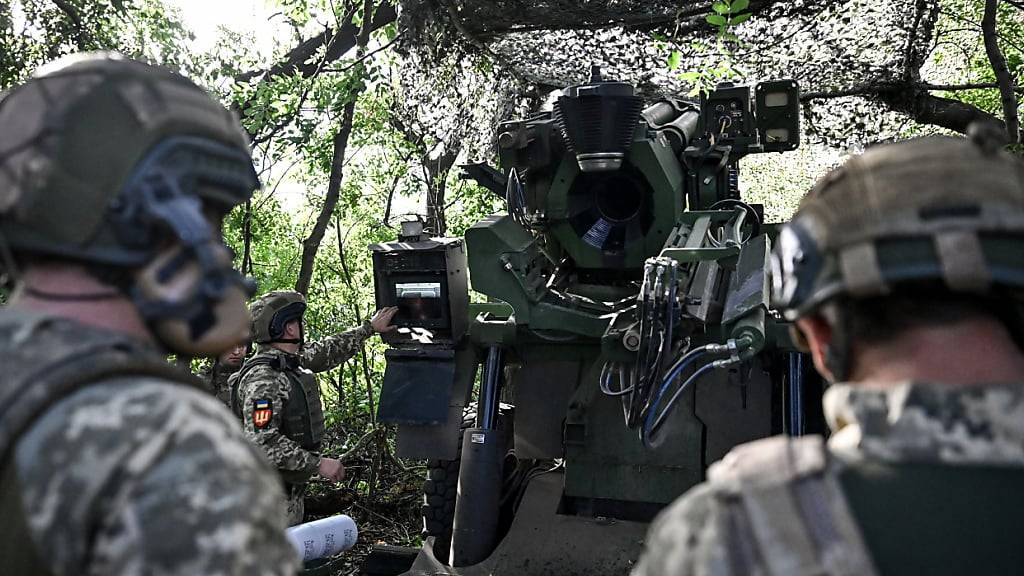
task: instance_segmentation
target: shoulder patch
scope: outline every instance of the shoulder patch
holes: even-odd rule
[[[253,421],[255,428],[260,429],[264,428],[270,424],[272,418],[273,406],[272,402],[268,399],[260,398],[253,401]]]

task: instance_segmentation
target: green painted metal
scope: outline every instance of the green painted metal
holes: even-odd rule
[[[538,301],[546,291],[541,275],[541,269],[547,262],[537,247],[536,238],[506,215],[493,215],[482,220],[466,231],[467,254],[471,282],[474,290],[507,303],[513,309],[517,322],[529,323],[531,315],[531,304]]]
[[[653,218],[649,231],[640,241],[628,243],[622,255],[609,255],[582,240],[579,234],[569,221],[569,196],[575,181],[582,175],[575,159],[570,156],[565,157],[559,165],[547,196],[545,212],[551,224],[547,230],[580,268],[641,268],[646,259],[660,250],[685,207],[683,189],[684,176],[668,142],[660,138],[648,138],[646,125],[638,129],[625,165],[634,167],[642,173],[651,189],[649,209]]]

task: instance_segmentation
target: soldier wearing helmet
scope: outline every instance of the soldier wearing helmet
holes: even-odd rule
[[[818,371],[831,383],[823,399],[831,437],[771,438],[740,446],[708,470],[708,482],[693,489],[660,515],[648,534],[647,551],[634,575],[691,574],[1007,574],[1024,572],[1024,556],[1017,529],[1024,505],[1019,487],[1024,481],[1024,364],[1021,297],[1024,286],[1024,164],[990,143],[948,138],[927,138],[872,148],[824,177],[804,199],[792,221],[781,232],[773,253],[773,303],[795,326],[796,337],[807,346]]]
[[[301,293],[290,291],[276,291],[261,296],[251,306],[252,332],[257,351],[230,380],[233,409],[242,420],[244,430],[255,443],[261,446],[282,477],[288,502],[288,517],[290,525],[302,522],[304,514],[303,498],[308,481],[315,474],[334,481],[343,480],[345,471],[341,461],[320,455],[320,446],[325,430],[319,387],[313,373],[332,369],[353,356],[371,334],[394,330],[390,323],[398,308],[382,308],[360,327],[313,343],[304,343],[303,317],[307,303]]]
[[[231,268],[231,256],[220,235],[221,218],[234,206],[246,200],[258,184],[244,136],[236,119],[196,85],[173,72],[108,53],[93,53],[58,60],[0,98],[0,263],[17,285],[0,318],[0,548],[4,574],[288,574],[299,564],[284,534],[285,508],[274,473],[258,449],[249,444],[230,414],[187,373],[166,363],[166,355],[217,355],[248,335],[245,300],[252,287]]]
[[[231,408],[231,387],[229,381],[230,377],[240,369],[249,351],[250,345],[248,340],[237,343],[228,350],[215,357],[211,363],[196,375],[207,384],[209,392],[218,398],[226,407]]]

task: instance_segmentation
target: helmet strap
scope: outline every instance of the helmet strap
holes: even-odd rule
[[[832,339],[825,351],[825,363],[835,382],[843,382],[849,379],[850,375],[851,342],[850,333],[850,321],[848,309],[840,302],[836,302],[830,305],[831,310],[827,317],[831,327]]]
[[[220,254],[225,248],[219,235],[212,229],[203,213],[203,201],[189,188],[198,180],[214,179],[218,184],[237,191],[252,187],[245,178],[219,179],[201,171],[206,156],[222,159],[226,163],[245,164],[245,154],[221,145],[190,137],[176,137],[161,144],[147,156],[125,188],[112,218],[123,242],[142,248],[158,244],[157,230],[168,230],[182,249],[156,271],[156,283],[167,284],[186,267],[193,264],[198,265],[200,274],[194,297],[187,301],[175,302],[147,298],[136,284],[127,290],[146,320],[151,323],[173,320],[186,322],[194,339],[204,334],[218,322],[212,311],[229,291],[237,287],[250,295],[256,286],[230,267]],[[182,170],[180,166],[194,164],[199,173]],[[136,222],[140,218],[150,223],[150,227],[139,227]]]
[[[109,300],[123,298],[123,294],[118,291],[109,291],[77,294],[71,293],[57,293],[41,290],[37,288],[26,286],[24,292],[33,297],[42,300],[46,300],[60,302],[88,302]]]

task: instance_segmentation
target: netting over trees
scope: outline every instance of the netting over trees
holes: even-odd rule
[[[439,109],[426,102],[452,102],[452,90],[437,86],[438,73],[467,56],[478,63],[446,74],[440,79],[454,87],[474,85],[488,94],[493,109],[505,113],[523,102],[539,107],[544,92],[585,81],[591,64],[601,65],[606,77],[633,82],[650,98],[663,93],[686,94],[693,88],[679,73],[703,68],[721,57],[715,27],[705,21],[710,2],[620,1],[497,1],[413,0],[402,3],[403,41],[411,65],[403,73],[403,88],[416,95],[414,108],[430,117]],[[847,147],[887,138],[904,128],[915,115],[912,103],[883,95],[909,91],[922,81],[919,73],[934,44],[933,32],[939,9],[938,0],[850,0],[825,2],[806,0],[766,1],[749,3],[753,17],[735,29],[737,40],[731,55],[740,74],[736,81],[749,83],[772,78],[798,79],[806,95],[804,113],[809,134],[835,146]],[[462,113],[453,121],[478,124],[457,129],[461,139],[471,133],[493,131],[493,124],[481,124],[479,115]],[[484,101],[466,91],[462,111],[471,110]],[[674,51],[674,70],[666,63]],[[483,136],[470,139],[477,145]]]

